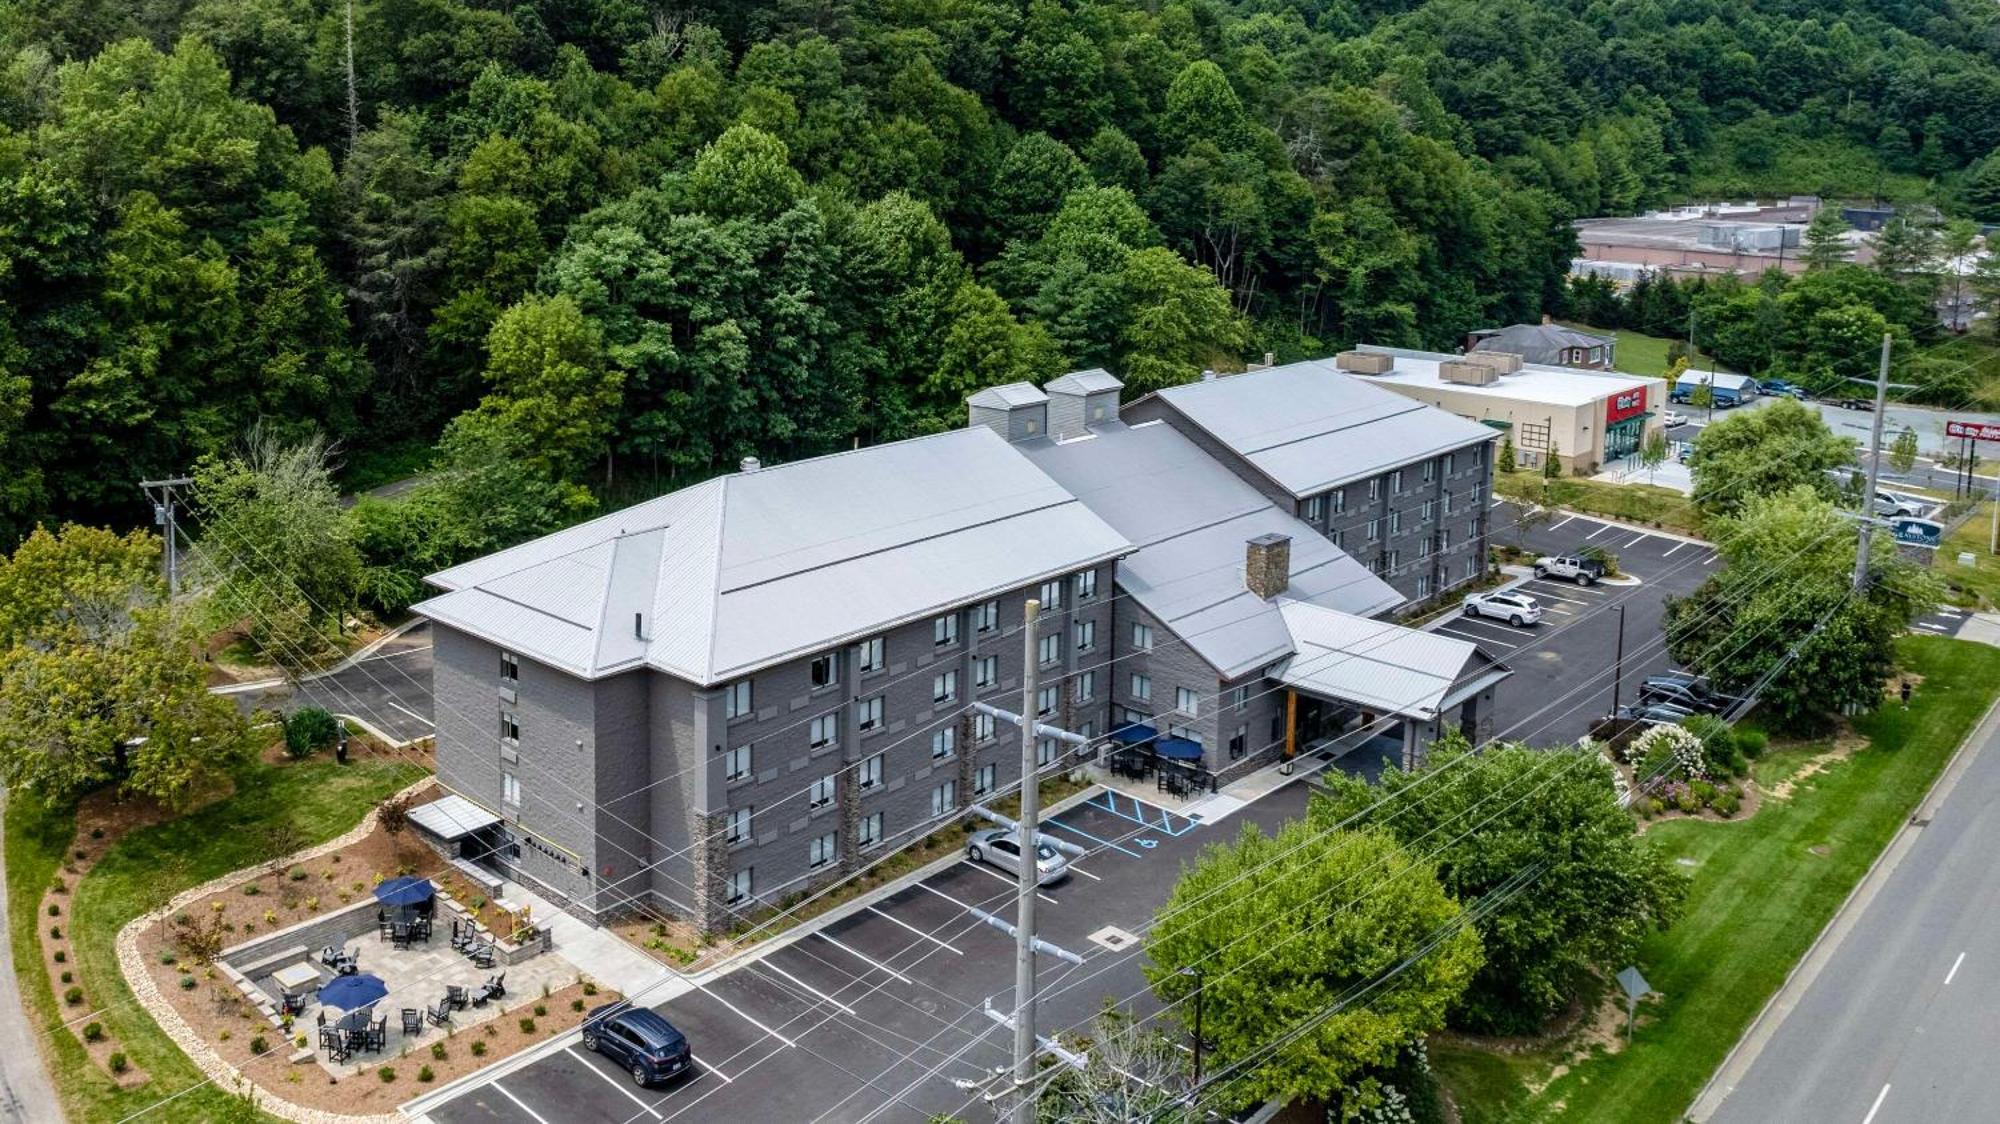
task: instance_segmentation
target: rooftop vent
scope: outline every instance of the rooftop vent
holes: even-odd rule
[[[1495,368],[1484,363],[1463,359],[1440,362],[1438,369],[1439,377],[1443,382],[1475,386],[1491,385],[1499,380],[1500,374]]]
[[[759,471],[762,467],[760,459],[755,456],[746,456],[741,459],[739,467],[741,472],[750,473]]]
[[[1389,373],[1393,368],[1394,356],[1381,353],[1357,351],[1346,351],[1338,354],[1335,358],[1335,364],[1338,369],[1351,373],[1375,375]]]
[[[1476,349],[1467,353],[1462,357],[1465,362],[1478,363],[1492,368],[1497,374],[1504,375],[1516,373],[1521,370],[1524,362],[1523,356],[1512,353]]]

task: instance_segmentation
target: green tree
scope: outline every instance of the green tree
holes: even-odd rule
[[[1563,474],[1563,467],[1560,459],[1561,453],[1557,441],[1551,436],[1543,457],[1542,474],[1545,479],[1557,479]]]
[[[1808,269],[1825,269],[1852,261],[1853,249],[1845,239],[1851,229],[1835,206],[1825,205],[1817,210],[1805,230],[1802,258],[1807,264]]]
[[[1346,774],[1330,779],[1330,799],[1313,802],[1308,821],[1324,831],[1382,808],[1368,822],[1432,858],[1445,891],[1474,914],[1486,957],[1454,1014],[1454,1023],[1483,1033],[1532,1034],[1574,997],[1590,972],[1622,968],[1649,934],[1674,923],[1684,898],[1686,881],[1674,871],[1665,854],[1639,839],[1632,816],[1619,802],[1612,769],[1593,747],[1532,748],[1520,743],[1484,746],[1476,758],[1464,736],[1455,732],[1432,745],[1426,770],[1408,773],[1390,767],[1376,785]],[[1511,898],[1488,914],[1478,904],[1530,868],[1540,869],[1534,890]]]
[[[1116,367],[1134,396],[1194,379],[1203,368],[1234,363],[1246,342],[1246,331],[1227,295],[1211,273],[1189,264],[1168,248],[1158,247],[1134,251],[1114,283],[1125,310]]]
[[[1741,512],[1754,497],[1776,495],[1802,485],[1831,500],[1839,487],[1830,472],[1855,462],[1855,441],[1834,435],[1816,410],[1786,398],[1758,409],[1738,411],[1704,428],[1695,443],[1692,501],[1708,515],[1726,515]]]
[[[1463,909],[1440,887],[1433,865],[1410,855],[1386,833],[1331,831],[1294,819],[1271,838],[1247,823],[1235,843],[1212,845],[1184,872],[1153,922],[1146,975],[1160,1000],[1179,1004],[1200,981],[1204,989],[1204,1033],[1214,1045],[1210,1074],[1241,1061],[1247,1070],[1229,1084],[1229,1099],[1245,1103],[1266,1098],[1329,1100],[1371,1068],[1389,1065],[1403,1046],[1440,1027],[1482,962],[1478,936],[1466,923]],[[1283,1051],[1259,1053],[1275,1036],[1293,1031],[1300,1035]],[[1360,989],[1396,971],[1396,985],[1359,994]]]
[[[1730,513],[1707,523],[1726,565],[1687,598],[1668,599],[1666,630],[1669,650],[1678,664],[1710,677],[1723,692],[1743,692],[1765,682],[1759,702],[1779,728],[1809,732],[1825,728],[1827,717],[1849,707],[1866,709],[1878,704],[1895,665],[1895,642],[1914,618],[1932,610],[1941,588],[1928,569],[1903,560],[1887,536],[1874,536],[1867,587],[1858,595],[1850,593],[1858,537],[1848,513],[1811,483],[1757,490]]]
[[[1912,469],[1919,453],[1919,437],[1913,429],[1905,427],[1894,439],[1889,456],[1890,464],[1898,474],[1908,474]]]
[[[1639,451],[1639,458],[1642,466],[1646,468],[1650,479],[1659,466],[1666,461],[1668,453],[1667,440],[1664,430],[1656,429],[1648,433]]]
[[[1510,434],[1503,435],[1497,459],[1498,472],[1512,474],[1516,468],[1516,455]]]
[[[554,479],[574,480],[603,456],[620,407],[623,373],[608,368],[599,330],[567,295],[525,298],[500,316],[488,337],[486,378],[494,390],[477,407],[494,425],[513,434],[512,442],[530,467]]]
[[[689,179],[690,196],[701,210],[720,219],[737,218],[770,220],[790,209],[805,193],[805,181],[791,165],[788,149],[780,139],[749,125],[735,125],[727,130],[696,157]]]
[[[1966,179],[1963,190],[1973,218],[1983,222],[2000,222],[2000,149],[1988,155],[1972,168]]]

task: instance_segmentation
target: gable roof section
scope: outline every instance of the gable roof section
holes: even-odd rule
[[[1431,719],[1512,673],[1475,644],[1386,622],[1371,620],[1300,601],[1284,600],[1279,607],[1296,652],[1276,673],[1284,684],[1321,696],[1344,700],[1358,706],[1424,720]]]
[[[1493,429],[1367,383],[1338,370],[1329,360],[1313,360],[1243,374],[1220,377],[1158,391],[1160,401],[1240,457],[1297,499],[1452,450],[1498,439]]]
[[[1124,383],[1100,367],[1066,373],[1045,383],[1043,389],[1049,393],[1065,393],[1075,395],[1085,395],[1123,389]]]
[[[1271,532],[1291,536],[1289,597],[1365,615],[1382,612],[1403,602],[1400,594],[1309,526],[1280,509],[1169,424],[1151,423],[1131,427],[1115,423],[1092,428],[1090,437],[1057,443],[1044,438],[1019,446],[1032,460],[1138,548],[1119,561],[1117,585],[1225,678],[1237,678],[1292,653],[1292,640],[1274,602],[1263,601],[1244,586],[1245,543]]]
[[[1565,349],[1609,347],[1615,342],[1613,338],[1554,324],[1523,323],[1472,333],[1477,337],[1473,347],[1477,350],[1520,355],[1527,363],[1558,364]]]
[[[968,405],[1002,410],[1048,402],[1048,397],[1046,393],[1027,382],[1016,382],[982,389],[967,399]]]
[[[983,426],[717,478],[430,576],[445,592],[418,605],[416,611],[587,679],[646,665],[703,684],[715,683],[993,594],[1117,557],[1131,548],[1126,540],[992,431]]]

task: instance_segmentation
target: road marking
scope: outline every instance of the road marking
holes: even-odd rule
[[[1496,496],[1492,501],[1490,506],[1495,507],[1501,506],[1505,501],[1501,498]]]
[[[1593,602],[1582,600],[1541,590],[1537,590],[1534,596],[1564,603],[1579,605],[1587,605]],[[1533,579],[1537,582],[1541,582],[1554,587],[1555,584],[1547,579]],[[1557,588],[1571,588],[1565,585]]]
[[[918,882],[917,886],[937,896],[961,909],[968,908],[965,903],[932,887],[926,882]]]
[[[960,859],[961,863],[990,876],[1009,885],[1018,887],[1019,879],[1007,877],[988,867],[983,864],[976,864],[966,859]],[[1058,904],[1057,900],[1037,890],[1036,897],[1043,901],[1053,905]]]
[[[1079,866],[1072,862],[1068,869],[1072,872],[1083,876],[1095,881],[1103,881],[1101,877],[1083,869]]]
[[[1643,533],[1638,535],[1633,539],[1625,543],[1621,549],[1629,549],[1648,538],[1649,536]]]
[[[690,1052],[690,1059],[699,1066],[700,1073],[712,1072],[726,1084],[733,1083],[733,1079],[719,1067],[713,1063],[696,1057]]]
[[[818,997],[826,1003],[851,1016],[857,1014],[852,1008],[779,967],[768,958],[752,962],[753,966],[770,970],[790,981],[806,992]]]
[[[887,973],[905,984],[914,983],[911,979],[892,968],[867,956],[822,932],[815,932],[814,935],[837,948],[862,961]]]
[[[1598,530],[1586,536],[1586,540],[1595,538],[1615,528],[1613,524],[1604,524]]]
[[[355,661],[357,663],[371,662],[377,660],[390,659],[431,650],[433,645],[422,645],[422,646],[387,652],[380,652]]]
[[[796,1045],[792,1040],[763,1024],[718,995],[711,989],[706,986],[698,984],[695,986],[704,994],[769,1036],[774,1038],[788,1048]]]
[[[1496,630],[1502,637],[1523,642],[1532,635],[1525,626],[1518,628],[1502,621],[1485,618],[1461,617],[1448,622],[1448,626],[1473,626]]]
[[[1944,981],[1945,986],[1949,986],[1966,957],[1966,952],[1962,951],[1955,960]]]
[[[1663,558],[1670,556],[1678,550],[1683,548],[1689,544],[1681,541],[1664,553]]]
[[[964,953],[948,943],[885,912],[871,904],[865,908],[870,911],[915,934],[957,955]]]
[[[1885,1083],[1875,1099],[1862,1124],[1871,1124],[1891,1088],[1891,1084]]]
[[[614,1087],[655,1119],[662,1119],[662,1114],[650,1104],[639,1097],[626,1087],[623,1081],[615,1079],[606,1074],[572,1047],[565,1047],[564,1052],[577,1059],[584,1068]]]
[[[1701,565],[1706,566],[1712,565],[1719,561],[1719,553],[1717,554],[1712,554],[1702,561]]]
[[[432,720],[423,715],[416,712],[393,701],[388,701],[387,705],[423,723],[427,726],[433,726]]]
[[[1948,635],[1948,630],[1940,626],[1926,622],[1919,621],[1913,623],[1913,627],[1937,634],[1944,635]]]
[[[1436,632],[1482,644],[1488,644],[1510,650],[1519,645],[1504,642],[1481,634],[1453,632],[1447,628],[1441,627]]]
[[[539,1124],[551,1124],[547,1120],[496,1081],[491,1083],[491,1087],[499,1092]]]
[[[1059,820],[1054,821],[1044,821],[1043,826],[1057,828],[1103,846],[1133,857],[1143,857],[1137,852],[1112,841],[1103,839]]]
[[[1573,515],[1565,518],[1561,522],[1557,523],[1550,528],[1551,531],[1558,529],[1573,521],[1578,517]]]

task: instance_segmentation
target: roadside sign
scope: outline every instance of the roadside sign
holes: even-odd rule
[[[1953,420],[1947,420],[1946,425],[1946,433],[1948,437],[1972,440],[2000,442],[2000,423]]]
[[[1892,535],[1898,544],[1936,549],[1940,546],[1944,530],[1944,525],[1934,520],[1912,517],[1899,517],[1891,520]]]

